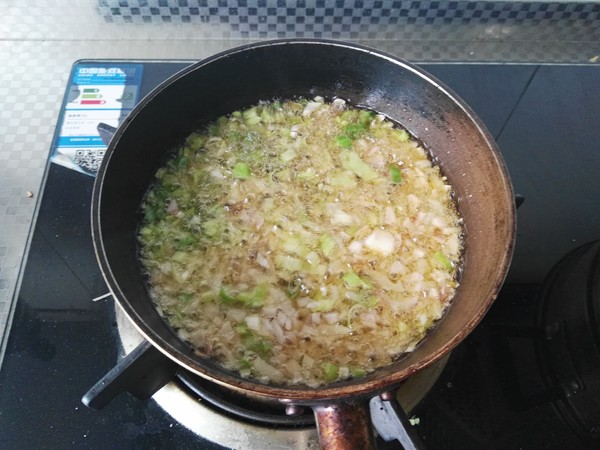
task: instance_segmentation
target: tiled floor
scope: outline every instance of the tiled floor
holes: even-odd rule
[[[199,59],[222,50],[251,41],[268,38],[311,37],[351,40],[381,49],[415,62],[449,61],[543,63],[600,63],[600,4],[575,2],[397,1],[365,2],[361,1],[325,0],[286,2],[282,0],[164,0],[126,1],[120,0],[34,1],[9,5],[7,0],[0,0],[0,210],[0,337],[5,336],[30,231],[40,197],[47,157],[71,64],[81,58],[161,59]]]

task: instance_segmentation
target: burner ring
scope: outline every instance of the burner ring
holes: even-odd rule
[[[176,376],[186,388],[190,390],[207,404],[224,413],[254,423],[267,426],[294,428],[315,426],[314,414],[307,407],[306,412],[296,415],[286,415],[285,410],[286,406],[282,404],[278,405],[249,398],[244,396],[185,372],[178,372]],[[243,406],[243,403],[249,403],[255,408]]]

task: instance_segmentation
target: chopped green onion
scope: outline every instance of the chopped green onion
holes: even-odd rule
[[[282,248],[288,252],[296,255],[302,257],[306,257],[310,253],[310,249],[300,241],[297,237],[293,236],[288,236],[284,238],[282,244]]]
[[[194,150],[198,150],[199,149],[203,146],[206,141],[206,137],[203,135],[197,133],[193,133],[186,139],[185,144],[185,146],[190,148]]]
[[[239,366],[240,370],[248,370],[252,369],[252,362],[249,360],[245,358],[241,358],[239,361]]]
[[[148,204],[145,209],[144,213],[145,221],[149,223],[153,222],[161,217],[161,213],[159,209],[154,207],[150,207]]]
[[[334,381],[338,378],[339,374],[339,367],[329,362],[325,362],[323,366],[324,376],[327,381]]]
[[[237,323],[235,326],[235,328],[238,334],[240,334],[240,336],[244,336],[252,333],[247,324],[242,322],[243,323]]]
[[[237,302],[237,298],[233,296],[228,293],[227,292],[222,286],[219,292],[219,297],[222,302],[226,304],[233,304]]]
[[[261,285],[256,287],[249,293],[240,293],[237,298],[242,303],[246,306],[253,308],[257,308],[263,305],[265,301],[267,294],[267,290],[265,286]]]
[[[345,149],[347,149],[351,148],[353,142],[351,138],[347,136],[344,135],[340,135],[336,137],[336,141],[338,145]]]
[[[357,185],[354,174],[347,172],[342,172],[335,174],[331,175],[327,180],[329,184],[333,186],[349,188],[353,188]]]
[[[249,166],[245,163],[241,162],[237,162],[239,163],[236,163],[232,170],[232,174],[234,178],[242,179],[246,179],[250,177],[251,174]]]
[[[368,128],[370,125],[376,114],[372,111],[361,111],[360,113],[360,117],[359,119],[361,124],[364,128]]]
[[[181,251],[177,251],[172,255],[171,259],[176,262],[182,263],[186,263],[189,259],[189,257],[188,253]]]
[[[363,295],[360,301],[362,305],[368,308],[372,308],[376,306],[378,302],[377,297],[373,296],[369,296]]]
[[[173,321],[173,325],[176,326],[181,326],[183,319],[183,317],[180,311],[175,309],[172,311],[171,320]]]
[[[391,164],[389,167],[389,172],[392,183],[397,184],[402,182],[403,178],[401,170],[399,166],[395,164]]]
[[[180,156],[173,160],[172,162],[173,166],[177,168],[178,169],[182,169],[186,168],[189,162],[189,158],[188,157],[184,155],[180,155]]]
[[[277,255],[275,259],[276,266],[279,268],[291,273],[296,272],[300,272],[303,268],[303,263],[300,259],[286,255]]]
[[[407,142],[410,138],[410,136],[407,131],[403,129],[404,130],[400,130],[398,134],[399,140],[402,142]]]
[[[249,350],[257,353],[263,356],[266,356],[271,353],[272,347],[271,343],[253,333],[245,323],[237,323],[235,326],[236,331],[243,339],[243,343],[245,347]],[[245,360],[250,364],[247,368],[251,368],[251,361]],[[243,359],[239,361],[241,365],[243,360]]]
[[[244,337],[243,345],[249,350],[257,353],[262,356],[266,356],[270,354],[272,350],[272,345],[267,341],[253,334],[249,334]]]
[[[257,308],[263,305],[265,301],[267,293],[267,288],[261,285],[256,287],[250,292],[246,292],[235,295],[228,293],[222,286],[219,292],[219,299],[225,304],[240,304],[252,308]],[[240,326],[238,325],[238,331]]]
[[[178,251],[179,250],[189,247],[197,242],[196,238],[191,234],[188,234],[183,237],[175,240],[175,247]]]
[[[340,117],[341,121],[348,121],[352,119],[355,113],[353,110],[348,109],[342,113]]]
[[[257,113],[256,109],[255,107],[247,110],[246,110],[242,113],[245,121],[248,125],[254,125],[260,123],[262,119],[261,118]]]
[[[214,218],[216,219],[211,219],[206,221],[202,223],[203,230],[205,235],[210,237],[214,237],[223,230],[224,224],[220,219]]]
[[[319,240],[321,250],[324,256],[328,257],[336,246],[337,244],[335,240],[332,236],[328,235],[323,235]]]
[[[420,418],[416,416],[413,415],[413,416],[409,418],[409,422],[412,426],[419,425],[420,423]]]
[[[449,271],[453,270],[454,266],[442,252],[439,251],[434,253],[434,257],[437,262],[445,269]]]
[[[344,132],[346,136],[353,140],[357,138],[359,136],[365,131],[365,127],[359,124],[349,124],[344,127]]]
[[[309,303],[309,306],[312,311],[319,312],[327,312],[332,310],[336,304],[337,303],[335,299],[323,299],[325,300],[320,300],[316,302],[312,302],[316,304],[313,304],[311,307]]]
[[[303,180],[309,180],[315,178],[317,174],[315,169],[312,167],[308,167],[307,169],[297,174],[297,178]]]
[[[366,289],[371,288],[371,285],[363,280],[359,275],[354,272],[348,272],[343,275],[342,279],[348,288],[353,289],[361,288]]]
[[[280,157],[282,160],[282,161],[287,163],[288,162],[294,159],[297,155],[297,153],[292,149],[288,149],[280,155]]]
[[[350,170],[365,181],[372,181],[378,178],[378,173],[362,160],[359,155],[350,151],[346,152],[340,153],[340,158],[342,165],[345,169]]]
[[[186,303],[190,302],[194,297],[194,295],[190,293],[184,293],[179,295],[178,295],[177,299],[181,302]]]
[[[360,368],[350,367],[349,370],[352,377],[357,378],[361,378],[365,376],[366,375],[366,371],[365,370]]]

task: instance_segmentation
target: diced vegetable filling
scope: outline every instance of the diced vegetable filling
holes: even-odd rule
[[[198,353],[215,359],[225,368],[265,383],[317,386],[349,378],[363,376],[413,350],[447,308],[458,285],[457,277],[462,247],[461,221],[451,197],[451,186],[415,140],[404,130],[374,112],[347,106],[340,98],[329,103],[318,97],[312,100],[269,102],[220,118],[201,132],[193,133],[167,165],[159,170],[143,204],[144,220],[139,231],[142,262],[148,274],[151,295],[160,313]]]

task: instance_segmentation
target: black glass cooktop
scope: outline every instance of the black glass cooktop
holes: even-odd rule
[[[499,298],[476,331],[454,351],[443,373],[426,398],[410,413],[420,420],[416,428],[428,449],[541,449],[592,448],[600,444],[598,427],[576,432],[559,413],[556,403],[561,401],[561,395],[545,395],[557,387],[545,385],[536,364],[534,323],[540,287],[551,267],[569,251],[600,236],[600,210],[596,207],[600,185],[597,169],[600,165],[600,129],[596,120],[600,115],[600,66],[574,66],[425,64],[421,65],[450,86],[478,113],[500,145],[517,193],[526,198],[518,213],[518,236],[513,265]],[[108,292],[97,265],[90,235],[90,199],[94,177],[50,162],[22,278],[6,352],[0,371],[0,448],[76,448],[80,449],[223,448],[186,430],[152,401],[142,402],[128,395],[121,395],[100,412],[88,409],[81,402],[81,396],[121,358],[112,299],[92,300]],[[189,63],[167,62],[137,62],[143,69],[139,83],[139,97]],[[399,448],[399,444],[386,444],[386,448]]]

